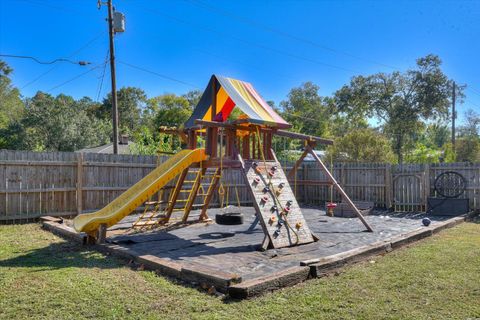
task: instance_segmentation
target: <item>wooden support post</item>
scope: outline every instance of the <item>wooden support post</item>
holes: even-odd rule
[[[188,167],[187,169],[183,170],[179,177],[174,190],[170,198],[166,212],[165,224],[169,221],[169,220],[171,216],[177,199],[179,195],[184,181],[188,173],[189,169]]]
[[[215,174],[214,180],[212,183],[211,188],[211,192],[208,193],[205,199],[199,219],[200,221],[204,220],[209,218],[208,217],[207,210],[209,206],[209,204],[218,185],[222,172],[220,168],[218,168]]]
[[[96,243],[98,244],[102,244],[105,243],[106,240],[107,226],[106,224],[100,224],[100,225],[97,231]]]
[[[217,157],[218,151],[217,153],[218,145],[218,127],[211,127],[207,128],[207,137],[210,141],[211,150],[209,155],[213,158]],[[213,122],[217,113],[217,85],[216,80],[213,76],[212,79],[212,100],[211,115],[211,119]]]
[[[83,153],[78,153],[77,156],[77,179],[76,192],[77,210],[77,214],[82,214],[83,208],[83,157]]]
[[[236,141],[236,139],[235,130],[229,129],[230,128],[226,129],[225,128],[226,147],[226,151],[225,156],[226,156],[231,159],[234,155],[233,154],[233,146],[235,145]]]
[[[288,172],[287,176],[287,180],[292,180],[294,177],[298,168],[301,164],[302,162],[309,152],[309,149],[305,149],[305,150],[300,157],[295,163],[291,170]]]
[[[196,131],[194,130],[189,130],[188,133],[188,148],[193,150],[197,148],[197,138]]]
[[[265,156],[267,160],[269,160],[273,159],[272,148],[272,134],[267,132],[266,132],[264,136],[264,143],[266,151]]]
[[[249,159],[250,157],[250,135],[247,135],[243,137],[242,142],[242,157],[245,159]]]
[[[256,135],[254,134],[252,134],[252,141],[251,146],[252,150],[251,154],[252,159],[256,159]]]
[[[260,246],[260,251],[266,251],[270,246],[271,248],[271,243],[270,239],[268,235],[265,235],[263,240]],[[260,218],[261,220],[261,217]]]
[[[348,204],[359,218],[369,232],[373,232],[373,230],[366,220],[365,219],[362,214],[359,210],[351,200],[343,189],[338,183],[336,180],[321,160],[316,154],[310,146],[307,146],[306,148],[314,158],[320,166],[321,168],[324,172],[333,185],[341,195],[344,201],[346,201]]]

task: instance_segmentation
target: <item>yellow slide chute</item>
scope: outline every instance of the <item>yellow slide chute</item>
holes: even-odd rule
[[[102,209],[92,213],[78,215],[73,221],[74,227],[78,232],[84,232],[91,233],[98,229],[101,224],[106,224],[107,227],[114,225],[132,212],[143,203],[184,170],[194,163],[197,163],[208,159],[204,149],[186,149],[179,152],[170,158],[139,181]]]

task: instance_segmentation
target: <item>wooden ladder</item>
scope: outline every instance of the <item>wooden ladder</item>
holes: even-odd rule
[[[143,214],[133,223],[132,227],[141,229],[148,228],[152,228],[158,225],[168,224],[172,219],[174,212],[183,212],[181,219],[181,223],[186,223],[192,209],[202,209],[199,220],[204,220],[209,219],[206,211],[213,196],[221,176],[221,170],[218,168],[206,169],[208,168],[187,168],[182,173],[177,180],[175,187],[170,196],[168,201],[152,201],[150,200],[145,203],[146,209]],[[196,177],[192,180],[186,180],[190,173]],[[165,210],[160,210],[162,204],[166,204]],[[152,211],[146,210],[150,206],[155,206]],[[202,200],[201,203],[196,203],[199,196]],[[188,194],[188,197],[182,197],[183,194]]]

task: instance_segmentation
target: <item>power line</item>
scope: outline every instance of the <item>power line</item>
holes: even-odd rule
[[[103,70],[101,78],[98,89],[97,95],[96,102],[98,102],[100,97],[103,85],[103,83],[105,75],[106,70],[106,66],[108,62],[109,50],[107,50],[107,52],[104,65],[103,66]]]
[[[171,20],[178,22],[196,27],[221,36],[230,39],[234,39],[240,42],[242,42],[248,45],[253,46],[279,54],[293,58],[328,67],[348,72],[359,73],[361,72],[347,68],[326,63],[307,57],[285,51],[267,46],[262,44],[257,43],[232,35],[224,33],[212,28],[189,21],[149,8],[141,7],[143,6],[136,6],[144,11],[152,13],[159,16],[165,17]]]
[[[480,92],[475,89],[472,88],[468,86],[467,85],[466,89],[471,91],[476,94],[480,96]]]
[[[30,59],[40,64],[50,65],[59,62],[65,62],[78,65],[84,66],[90,64],[90,62],[84,61],[73,61],[66,58],[59,58],[49,61],[42,61],[34,57],[30,56],[17,55],[5,54],[0,54],[0,57],[18,58],[23,59]]]
[[[200,87],[194,84],[177,79],[170,76],[169,76],[152,71],[145,68],[134,65],[131,64],[126,62],[120,61],[117,62],[124,65],[125,65],[134,69],[140,70],[141,71],[152,74],[162,78],[188,86],[192,87],[196,89],[200,89]]]
[[[241,16],[235,14],[221,8],[213,6],[209,4],[199,0],[183,0],[197,6],[220,14],[234,19],[242,23],[256,27],[278,35],[298,41],[321,49],[327,51],[342,55],[366,62],[374,64],[392,69],[400,69],[396,67],[386,64],[354,55],[350,53],[335,49],[330,47],[311,40],[306,38],[301,37],[272,27],[251,19]]]
[[[67,57],[67,58],[71,58],[82,51],[88,47],[98,39],[102,36],[103,31],[102,33],[97,34],[97,36],[96,36],[90,40],[84,45],[78,49],[68,56]],[[57,68],[58,65],[54,66],[27,83],[20,88],[22,90],[27,87],[39,80]]]
[[[70,79],[55,86],[48,90],[46,91],[49,93],[54,90],[67,84],[89,73],[101,67],[104,63],[101,63],[78,75]]]

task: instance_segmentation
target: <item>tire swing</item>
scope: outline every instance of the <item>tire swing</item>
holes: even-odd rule
[[[223,159],[224,153],[222,152],[223,144],[223,131],[220,137],[220,150],[221,154],[220,161],[220,170],[221,174],[220,181],[220,185],[218,189],[218,194],[220,203],[220,207],[222,212],[215,215],[215,222],[220,225],[239,225],[243,224],[244,220],[244,216],[240,211],[240,203],[238,190],[236,185],[235,188],[237,199],[237,207],[233,206],[229,206],[229,197],[230,185],[225,186],[223,175]]]

